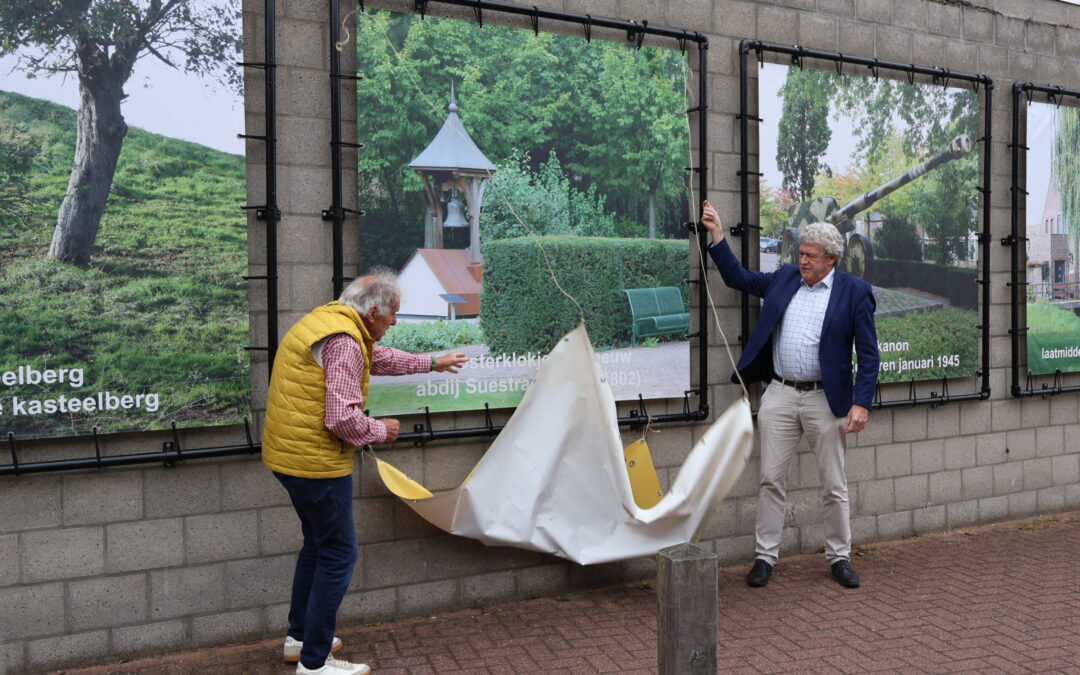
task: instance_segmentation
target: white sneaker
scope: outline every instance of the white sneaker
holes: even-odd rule
[[[306,674],[329,675],[368,675],[371,671],[370,667],[365,664],[356,664],[346,661],[338,659],[332,656],[328,656],[322,667],[313,670],[305,667],[302,663],[298,663],[296,673],[299,675]]]
[[[287,662],[298,662],[300,658],[303,642],[295,639],[288,635],[285,639],[283,651],[283,659]],[[330,652],[335,653],[343,647],[343,643],[341,639],[335,636],[332,641]]]

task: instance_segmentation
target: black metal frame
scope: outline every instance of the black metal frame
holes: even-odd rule
[[[749,177],[761,174],[750,170],[749,157],[748,125],[750,121],[760,122],[761,118],[748,114],[749,53],[755,52],[759,61],[763,60],[765,52],[789,56],[793,64],[802,66],[805,58],[833,62],[839,72],[844,63],[867,67],[875,78],[883,71],[905,72],[911,80],[916,75],[930,76],[934,83],[946,86],[951,80],[971,83],[977,92],[980,86],[984,92],[983,137],[977,140],[983,143],[982,185],[978,189],[982,197],[982,212],[983,230],[978,235],[981,251],[981,278],[977,280],[982,290],[981,313],[978,328],[981,335],[981,368],[974,374],[981,378],[981,390],[974,394],[949,395],[947,378],[942,378],[941,390],[921,399],[916,392],[916,380],[908,382],[908,399],[882,401],[882,383],[877,384],[873,408],[908,407],[918,405],[938,406],[953,401],[989,399],[990,393],[989,379],[990,343],[988,317],[990,302],[990,243],[991,239],[990,196],[993,80],[989,76],[952,71],[946,68],[927,67],[814,49],[793,45],[775,44],[745,38],[740,44],[740,111],[737,117],[740,125],[740,220],[730,233],[740,237],[751,230],[760,229],[760,225],[750,223],[750,196]],[[742,322],[740,340],[745,347],[750,332],[750,307],[749,294],[744,292],[742,296]],[[741,254],[744,265],[750,254],[750,237],[742,237]]]
[[[646,34],[675,39],[684,52],[689,41],[697,44],[699,60],[698,105],[687,110],[687,114],[698,113],[698,165],[687,169],[698,174],[698,190],[704,199],[708,188],[706,159],[707,129],[706,80],[708,39],[699,32],[653,25],[645,21],[626,21],[487,0],[417,0],[416,8],[422,17],[431,1],[473,8],[480,27],[485,10],[530,16],[533,30],[538,32],[540,19],[577,23],[584,28],[584,38],[591,41],[593,27],[612,28],[626,31],[627,39],[640,48]],[[271,369],[278,344],[277,225],[282,216],[277,200],[275,0],[265,0],[265,57],[263,62],[240,62],[240,66],[263,70],[266,74],[265,98],[266,124],[264,135],[239,134],[243,138],[266,142],[266,204],[242,206],[246,210],[254,210],[257,219],[266,223],[266,274],[244,276],[245,281],[264,280],[267,284],[267,346],[247,346],[248,351],[267,351]],[[96,428],[93,435],[94,457],[29,463],[20,463],[18,444],[13,432],[7,435],[11,464],[0,466],[0,476],[15,475],[162,462],[170,467],[185,459],[199,459],[257,453],[262,448],[252,439],[249,421],[245,419],[246,444],[183,450],[174,424],[171,441],[163,442],[161,451],[102,457]],[[335,46],[340,25],[340,0],[330,0],[330,64],[332,128],[331,138],[332,203],[321,215],[333,225],[333,296],[339,295],[346,280],[344,269],[343,225],[345,217],[364,215],[362,211],[344,208],[340,149],[347,147],[362,149],[364,144],[341,141],[341,81],[358,80],[359,76],[340,73],[340,55]],[[635,428],[662,422],[702,420],[708,417],[707,323],[701,313],[698,332],[690,336],[700,339],[699,388],[684,392],[683,413],[650,415],[640,394],[637,407],[618,423]],[[490,408],[484,409],[485,426],[475,428],[435,430],[430,411],[424,410],[424,423],[414,425],[414,432],[399,435],[399,439],[421,445],[432,440],[493,436],[503,428],[493,422]],[[686,280],[697,285],[700,312],[707,306],[705,278]],[[695,222],[685,224],[704,245],[704,232]],[[698,409],[691,410],[689,395],[699,396]],[[360,11],[366,10],[362,0],[358,4]]]
[[[1035,389],[1035,376],[1028,372],[1025,387],[1020,386],[1021,361],[1020,354],[1021,334],[1026,336],[1029,326],[1020,326],[1020,304],[1026,302],[1026,292],[1021,299],[1020,289],[1027,286],[1024,262],[1025,255],[1026,229],[1021,235],[1020,216],[1021,207],[1026,210],[1026,197],[1029,193],[1021,184],[1021,159],[1029,148],[1020,142],[1020,108],[1025,99],[1030,103],[1033,93],[1038,92],[1047,95],[1048,102],[1060,104],[1062,97],[1070,97],[1080,100],[1080,91],[1068,89],[1058,86],[1015,81],[1012,88],[1012,138],[1009,147],[1012,153],[1011,184],[1011,234],[1001,239],[1002,246],[1011,246],[1011,277],[1008,283],[1011,294],[1011,326],[1009,331],[1011,339],[1012,376],[1010,392],[1013,397],[1050,396],[1062,393],[1080,391],[1080,385],[1064,386],[1062,378],[1065,372],[1058,370],[1052,375],[1052,383],[1042,382],[1040,388]]]
[[[266,281],[267,346],[248,345],[244,348],[249,351],[265,351],[268,356],[268,374],[272,367],[278,343],[277,226],[282,216],[277,199],[276,81],[275,0],[264,0],[264,60],[257,62],[240,61],[237,66],[264,71],[265,75],[264,105],[265,109],[265,129],[262,135],[238,133],[239,138],[264,142],[266,150],[265,191],[265,204],[241,206],[244,211],[254,211],[257,221],[265,222],[266,256],[266,275],[243,275],[245,281]],[[182,450],[175,422],[172,426],[172,441],[163,442],[161,451],[102,457],[97,428],[93,427],[91,436],[94,446],[94,457],[27,463],[20,463],[18,443],[14,432],[7,433],[8,448],[11,461],[10,465],[0,465],[0,476],[15,475],[158,462],[170,467],[182,459],[215,457],[259,452],[260,447],[253,443],[249,420],[245,417],[244,421],[248,444],[241,445]]]
[[[698,45],[698,104],[687,110],[687,114],[697,113],[699,138],[697,166],[687,168],[697,174],[700,198],[704,198],[708,188],[706,158],[707,128],[706,79],[708,39],[699,32],[650,24],[646,21],[629,21],[530,6],[524,6],[496,0],[416,0],[415,9],[423,18],[432,2],[472,8],[478,26],[482,28],[485,11],[530,17],[533,32],[538,32],[540,19],[579,24],[583,29],[583,37],[590,42],[593,27],[609,28],[626,31],[627,39],[640,48],[646,35],[677,39],[680,50],[685,51],[688,41]],[[342,180],[340,155],[342,147],[364,147],[359,143],[347,143],[340,141],[341,116],[339,82],[346,79],[357,80],[358,76],[342,75],[336,49],[331,46],[331,122],[333,137],[331,144],[332,161],[333,203],[324,212],[324,217],[334,221],[333,243],[334,257],[333,281],[336,295],[343,280],[343,247],[341,223],[345,214],[363,215],[363,211],[345,209],[340,202]],[[620,424],[636,428],[648,423],[701,420],[708,417],[707,344],[707,322],[704,317],[704,310],[708,305],[704,279],[687,279],[687,283],[698,284],[699,330],[690,337],[699,339],[699,388],[684,392],[682,413],[655,415],[650,416],[640,395],[637,408],[618,420]],[[424,423],[414,425],[414,432],[399,435],[399,440],[410,440],[419,445],[437,439],[495,436],[503,427],[493,424],[490,409],[485,408],[485,426],[472,428],[435,430],[430,412],[425,408]],[[330,20],[332,35],[336,35],[339,28],[339,0],[331,0]],[[704,242],[704,231],[694,223],[686,223],[687,228]],[[691,409],[689,397],[697,394],[699,402],[696,410]]]

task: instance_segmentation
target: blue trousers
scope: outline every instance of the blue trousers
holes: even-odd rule
[[[290,476],[274,472],[277,478],[287,490],[302,527],[303,545],[299,553],[295,570],[291,598],[288,635],[303,642],[300,661],[307,669],[321,668],[329,654],[335,630],[337,612],[349,585],[358,555],[357,539],[353,520],[352,475],[329,479],[313,479]]]

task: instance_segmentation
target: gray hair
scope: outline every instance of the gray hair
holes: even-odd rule
[[[366,315],[373,307],[377,308],[380,314],[388,314],[394,304],[399,302],[402,294],[398,281],[397,274],[385,267],[379,267],[370,271],[368,275],[358,277],[347,285],[338,299],[339,303],[352,307],[362,316]]]
[[[843,256],[845,244],[844,238],[835,226],[826,222],[815,222],[801,228],[799,234],[799,244],[819,245],[827,256],[833,256],[839,261]]]

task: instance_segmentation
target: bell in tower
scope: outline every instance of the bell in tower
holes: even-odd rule
[[[451,199],[446,204],[446,216],[443,222],[443,227],[453,227],[458,228],[471,226],[464,213],[464,205],[458,197],[458,190],[453,190]]]

